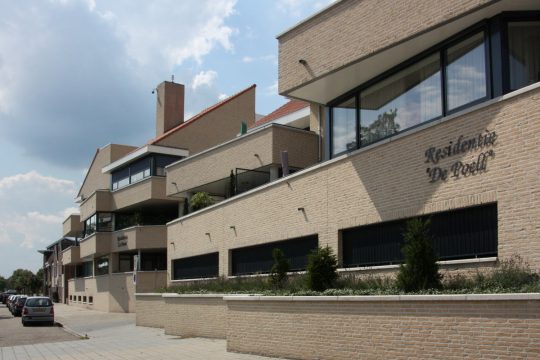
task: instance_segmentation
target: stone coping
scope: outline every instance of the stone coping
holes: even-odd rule
[[[222,297],[226,301],[291,301],[308,302],[312,301],[329,302],[350,302],[399,301],[509,301],[540,300],[540,293],[504,293],[500,294],[453,294],[431,295],[380,295],[358,296],[279,296],[241,295],[232,296],[226,295]]]
[[[164,298],[223,298],[223,297],[228,294],[187,294],[167,293],[163,293],[162,296]]]
[[[160,293],[135,293],[135,296],[158,296],[160,297],[164,294]]]

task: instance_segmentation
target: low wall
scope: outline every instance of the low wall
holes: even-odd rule
[[[137,326],[141,326],[159,328],[164,328],[166,318],[168,315],[165,306],[165,302],[161,293],[135,293],[136,301],[135,300],[136,323]]]
[[[164,328],[165,334],[186,337],[191,337],[226,338],[227,312],[227,306],[223,299],[223,295],[205,294],[184,295],[174,294],[136,293],[136,325],[160,328]]]
[[[494,295],[438,295],[416,296],[412,295],[392,296],[296,297],[224,296],[227,306],[227,350],[231,351],[297,359],[348,359],[360,357],[380,359],[431,358],[536,358],[540,352],[540,294],[498,294]]]

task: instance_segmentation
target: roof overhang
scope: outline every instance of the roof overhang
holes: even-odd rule
[[[540,0],[501,0],[470,13],[461,16],[393,45],[378,52],[357,60],[340,68],[335,69],[325,74],[281,94],[282,95],[298,99],[321,104],[326,104],[395,66],[443,41],[453,35],[485,19],[506,11],[540,10]]]
[[[109,173],[134,161],[147,155],[152,153],[155,154],[169,155],[186,157],[189,156],[189,151],[185,149],[176,148],[160,146],[156,145],[146,145],[121,158],[102,168],[102,173]]]

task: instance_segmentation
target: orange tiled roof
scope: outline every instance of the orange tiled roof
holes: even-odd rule
[[[221,101],[205,109],[189,119],[185,121],[181,124],[173,128],[161,135],[149,141],[147,144],[154,145],[161,140],[170,135],[189,125],[202,117],[207,114],[228,103],[239,96],[247,92],[252,89],[256,88],[256,84],[254,84],[249,87]]]
[[[291,100],[285,104],[264,117],[255,122],[255,124],[251,127],[255,127],[272,121],[279,118],[297,111],[309,106],[309,103],[303,101],[297,100]]]

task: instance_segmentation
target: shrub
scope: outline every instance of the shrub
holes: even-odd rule
[[[198,192],[193,195],[190,200],[190,206],[193,211],[196,211],[204,208],[213,204],[214,204],[214,200],[213,199],[208,193],[204,192]]]
[[[288,259],[284,255],[283,251],[278,248],[274,248],[272,253],[274,261],[273,265],[270,272],[269,278],[269,282],[272,288],[277,289],[283,289],[285,283],[287,279],[287,273],[290,268],[290,263]]]
[[[430,221],[417,218],[407,221],[404,237],[405,243],[402,249],[405,259],[405,263],[400,266],[400,270],[397,277],[397,287],[408,292],[430,289],[439,289],[441,286],[441,276],[438,272],[437,260],[432,245],[432,239],[429,233],[429,229]]]
[[[333,253],[332,249],[327,246],[324,248],[318,248],[312,251],[308,257],[307,274],[307,287],[314,291],[323,291],[334,286],[338,276],[337,271],[337,261],[336,257]]]

